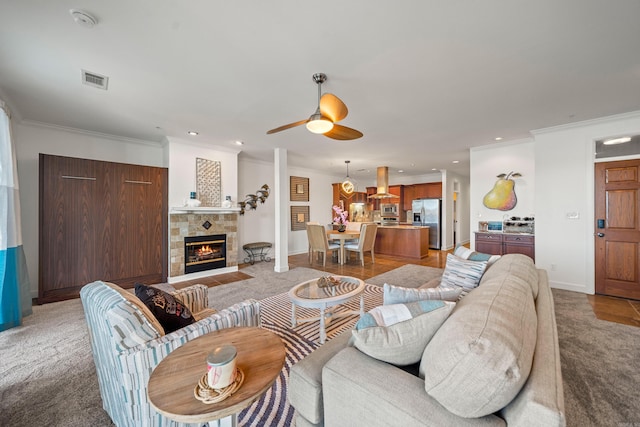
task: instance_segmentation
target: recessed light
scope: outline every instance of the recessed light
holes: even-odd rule
[[[496,141],[500,141],[504,138],[502,137],[495,137],[494,140]]]
[[[433,168],[430,170],[435,171],[437,170],[437,168]]]
[[[457,164],[460,162],[457,160],[452,161],[453,164]]]
[[[200,134],[199,133],[195,131],[188,131],[187,133],[192,136],[196,136]]]
[[[240,145],[239,146],[244,144],[245,143],[239,140],[236,140],[235,143],[236,145]]]
[[[404,173],[404,170],[400,169],[399,171],[398,169],[398,173]]]
[[[603,142],[604,145],[613,145],[625,143],[631,141],[631,138],[629,137],[619,137],[621,138],[610,139]]]

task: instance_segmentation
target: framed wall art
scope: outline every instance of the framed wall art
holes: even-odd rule
[[[290,201],[298,201],[309,202],[309,178],[302,177],[290,176]]]
[[[309,206],[291,206],[291,231],[297,231],[306,229],[306,223],[309,222],[310,215],[310,211]]]

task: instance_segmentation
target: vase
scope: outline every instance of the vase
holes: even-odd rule
[[[346,230],[346,226],[342,224],[338,226],[338,232],[345,232]]]

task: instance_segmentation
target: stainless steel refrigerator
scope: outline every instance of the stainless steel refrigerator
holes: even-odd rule
[[[442,202],[441,199],[417,199],[412,201],[413,225],[428,226],[430,227],[429,234],[429,248],[440,250],[441,246]]]

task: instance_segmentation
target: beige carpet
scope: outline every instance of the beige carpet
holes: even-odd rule
[[[0,333],[0,426],[20,427],[33,425],[74,427],[113,425],[102,408],[82,307],[79,299],[33,307],[34,314],[26,318],[23,326]],[[564,383],[567,420],[569,426],[595,426],[627,427],[640,425],[640,328],[603,321],[595,318],[585,295],[566,291],[554,290]],[[273,273],[273,263],[259,263],[242,270],[256,278],[210,288],[210,299],[214,307],[222,308],[248,297],[263,299],[286,291],[298,282],[322,275],[322,272],[306,268],[298,268],[285,273]],[[427,267],[408,265],[370,279],[367,283],[380,285],[386,282],[397,285],[416,286],[438,273]]]

